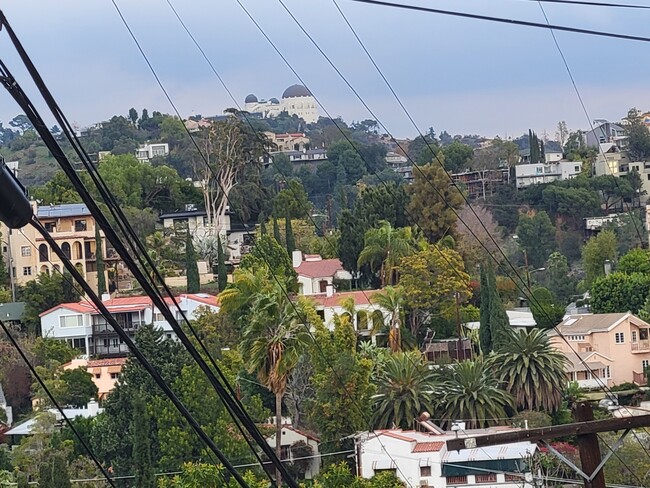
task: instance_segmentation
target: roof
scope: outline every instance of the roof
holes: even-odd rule
[[[382,290],[368,290],[366,291],[359,291],[335,293],[331,296],[328,297],[327,294],[320,294],[308,295],[307,297],[312,299],[316,304],[317,306],[330,307],[334,307],[341,306],[342,301],[348,298],[353,298],[355,305],[370,305],[371,303],[369,299],[371,296]]]
[[[566,354],[566,356],[570,363],[567,366],[567,372],[574,372],[586,370],[585,362],[590,370],[598,369],[604,369],[608,365],[604,362],[611,363],[612,360],[603,355],[593,351],[590,352],[581,352],[577,353],[573,352]],[[602,361],[595,360],[595,358],[602,359]]]
[[[161,214],[159,217],[160,220],[178,218],[185,218],[201,216],[206,216],[207,212],[204,210],[191,210],[193,211],[188,211],[174,212],[165,214]]]
[[[312,96],[311,92],[307,88],[299,84],[295,84],[288,87],[284,92],[282,96],[283,99],[287,98],[300,97],[308,97]]]
[[[283,428],[290,430],[307,438],[316,442],[320,442],[320,439],[304,431],[300,430],[296,428],[291,425],[283,425]]]
[[[434,442],[417,442],[415,446],[413,447],[412,451],[413,453],[426,452],[437,452],[441,450],[445,446],[445,442],[439,441]]]
[[[75,204],[67,204],[43,206],[39,206],[37,209],[37,218],[56,218],[80,216],[93,216],[85,204],[73,203]]]
[[[442,463],[463,463],[471,461],[487,461],[501,459],[519,459],[534,454],[537,449],[536,444],[529,442],[517,442],[508,444],[484,447],[475,449],[466,449],[459,451],[448,451],[443,455]]]
[[[298,267],[294,268],[297,274],[311,278],[327,277],[331,277],[335,275],[337,271],[343,271],[344,269],[340,260],[336,258],[334,259],[325,259],[309,261],[302,261]]]
[[[258,102],[258,98],[253,94],[248,94],[245,99],[245,103],[256,103]]]
[[[127,359],[123,357],[121,358],[100,359],[96,360],[89,360],[87,364],[87,368],[99,367],[114,366],[122,366],[126,363]]]
[[[36,426],[39,414],[28,420],[17,425],[13,428],[3,433],[5,436],[18,435],[28,435],[32,434],[32,430]],[[91,418],[104,411],[103,408],[92,409],[88,408],[63,408],[63,412],[67,418],[72,419],[79,417],[87,418]],[[63,418],[60,412],[57,409],[53,408],[46,411],[49,413],[55,415],[57,421],[61,421]]]
[[[0,319],[7,321],[20,321],[23,315],[25,308],[26,303],[22,302],[10,302],[8,303],[0,303]]]
[[[523,309],[505,310],[511,327],[535,327],[536,325],[532,312],[527,308]],[[480,328],[480,321],[466,322],[464,326],[469,329],[476,330]]]
[[[595,332],[605,332],[629,318],[633,317],[634,321],[650,327],[650,325],[628,312],[626,313],[592,314],[576,315],[570,315],[565,318],[563,322],[558,325],[560,332],[565,335],[570,334],[589,334]],[[557,335],[556,330],[550,330],[549,335]]]

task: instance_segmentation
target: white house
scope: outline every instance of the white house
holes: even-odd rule
[[[516,329],[529,329],[537,326],[530,308],[523,307],[509,310],[505,310],[508,317],[510,326]],[[463,324],[465,327],[471,330],[476,330],[480,329],[480,321],[474,321]]]
[[[409,486],[442,488],[455,486],[470,487],[482,487],[517,488],[532,486],[525,482],[526,474],[525,460],[537,451],[536,443],[523,442],[459,451],[447,451],[446,441],[458,437],[470,437],[507,431],[517,430],[510,427],[495,427],[487,429],[464,430],[460,424],[461,429],[453,432],[444,431],[435,426],[430,427],[429,432],[405,431],[399,429],[383,430],[362,433],[357,436],[357,470],[363,478],[370,478],[383,471],[390,471]]]
[[[140,145],[135,154],[137,159],[143,162],[149,162],[152,158],[157,157],[165,157],[169,155],[169,145],[166,143],[150,143],[146,144]]]
[[[83,300],[75,303],[64,303],[44,312],[40,315],[42,336],[66,341],[86,357],[93,356],[104,357],[125,356],[129,350],[92,302]],[[107,294],[102,297],[104,305],[126,332],[133,338],[139,327],[146,324],[152,324],[157,328],[161,328],[169,340],[176,337],[171,327],[157,308],[153,304],[151,298],[147,296],[112,298]],[[188,319],[193,319],[201,309],[206,308],[215,312],[219,310],[217,299],[214,295],[200,293],[196,294],[185,294],[175,297],[180,309],[174,305],[170,297],[165,300],[178,321],[182,320],[181,310]]]
[[[79,417],[86,418],[93,418],[104,411],[95,400],[91,400],[85,408],[63,408],[63,412],[67,418],[74,419]],[[24,436],[36,433],[39,417],[44,413],[42,412],[34,417],[18,424],[8,431],[4,432],[4,436]],[[63,416],[59,410],[55,408],[50,408],[46,412],[53,416],[57,426],[62,426],[65,421]]]
[[[529,164],[520,164],[515,167],[516,188],[520,189],[535,184],[549,183],[554,181],[571,179],[580,174],[582,170],[582,162],[578,161],[557,161],[553,162]]]
[[[313,479],[320,471],[321,458],[319,448],[320,440],[310,434],[291,426],[290,419],[286,419],[287,423],[283,424],[281,436],[281,459],[293,461],[296,457],[295,453],[291,449],[296,443],[303,442],[311,449],[312,453],[308,456],[311,457],[308,469],[306,470],[305,479]],[[275,433],[267,438],[267,441],[270,446],[275,448]]]
[[[319,255],[303,254],[301,251],[297,250],[292,252],[292,265],[298,276],[299,293],[303,295],[311,295],[315,294],[326,293],[326,286],[334,284],[334,280],[352,280],[352,275],[344,269],[340,259],[324,259]]]

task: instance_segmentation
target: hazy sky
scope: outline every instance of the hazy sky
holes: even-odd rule
[[[439,132],[516,136],[530,128],[553,137],[558,120],[566,120],[570,128],[587,128],[587,122],[548,30],[520,27],[354,3],[349,0],[337,0],[423,131],[432,126]],[[2,8],[69,119],[83,126],[116,114],[126,114],[129,108],[172,111],[120,20],[110,0],[14,0]],[[171,0],[241,104],[249,92],[261,98],[280,97],[285,87],[298,82],[234,0]],[[233,104],[173,15],[166,0],[116,0],[184,117],[193,113],[214,116]],[[558,32],[558,37],[592,118],[621,118],[632,105],[647,110],[650,44]],[[284,0],[289,7],[395,136],[413,136],[415,131],[371,65],[330,0]],[[332,116],[342,116],[347,122],[371,117],[289,17],[277,0],[241,0],[286,56]],[[650,11],[546,4],[545,9],[552,23],[645,36]],[[523,0],[419,0],[420,5],[544,22],[538,3]],[[25,78],[4,32],[0,32],[2,58],[21,82]],[[20,111],[4,90],[0,95],[0,120],[6,122]],[[26,80],[23,86],[33,92]]]

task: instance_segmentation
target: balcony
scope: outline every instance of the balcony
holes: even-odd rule
[[[646,375],[642,372],[639,372],[633,371],[633,382],[638,385],[643,386],[647,385],[647,379]]]
[[[650,340],[646,339],[647,340],[640,340],[631,344],[631,351],[634,353],[650,352]]]

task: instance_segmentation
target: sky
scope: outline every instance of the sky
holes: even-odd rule
[[[549,31],[356,3],[349,0],[336,0],[422,131],[432,127],[438,132],[516,137],[532,129],[553,139],[558,121],[565,120],[571,129],[588,129],[590,119],[621,119],[630,107],[649,109],[647,80],[650,74],[650,44],[561,32],[556,33],[587,109],[584,113]],[[83,127],[118,114],[126,115],[130,107],[174,113],[122,23],[110,0],[22,0],[4,3],[3,11],[69,120]],[[234,0],[170,0],[240,104],[249,92],[261,98],[280,97],[285,88],[299,81]],[[182,116],[218,114],[234,104],[170,10],[168,0],[116,0]],[[332,0],[282,0],[366,102],[375,115],[395,137],[414,137],[417,133],[343,21]],[[277,46],[319,101],[321,115],[341,116],[346,122],[373,118],[281,6],[280,0],[240,0]],[[598,7],[545,4],[550,23],[620,33],[645,35],[649,11]],[[409,0],[410,4],[539,22],[545,22],[538,3],[525,0]],[[38,98],[11,46],[5,32],[0,32],[1,57],[34,100]],[[21,111],[4,90],[0,94],[0,121],[6,123]]]

